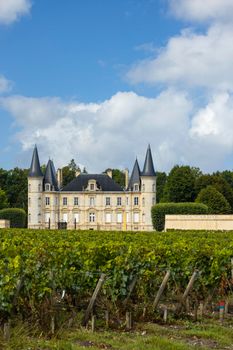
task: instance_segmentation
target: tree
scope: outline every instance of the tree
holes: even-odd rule
[[[164,193],[163,197],[161,201],[166,202],[164,201],[173,202],[190,202],[194,201],[195,195],[195,178],[194,173],[191,167],[187,166],[181,166],[175,165],[177,166],[173,167],[168,176],[166,184],[164,188]]]
[[[8,174],[6,186],[6,192],[10,206],[11,207],[23,208],[23,209],[27,210],[28,202],[28,182],[27,178],[28,174],[28,169],[13,168],[15,169],[8,171]]]
[[[3,209],[8,207],[9,205],[9,204],[6,192],[0,188],[0,209]]]
[[[76,172],[78,168],[78,167],[75,162],[72,158],[68,165],[62,168],[63,182],[63,184],[61,185],[65,186],[73,180],[76,176]]]
[[[213,186],[207,186],[207,187],[201,190],[196,199],[197,204],[198,203],[202,203],[208,206],[210,215],[211,214],[226,214],[230,213],[231,209],[230,205],[224,196]]]
[[[114,181],[122,187],[125,187],[125,173],[122,171],[118,169],[112,169],[112,177]]]
[[[1,168],[0,169],[0,188],[5,191],[6,191],[7,187],[7,181],[8,175],[8,171]]]
[[[71,159],[70,163],[68,165],[69,169],[73,171],[77,171],[78,167],[74,159]]]
[[[156,172],[156,200],[158,204],[160,202],[162,197],[163,197],[164,192],[164,188],[167,180],[167,176],[165,172]]]
[[[231,211],[233,211],[233,189],[229,183],[218,173],[219,174],[208,175],[210,174],[203,175],[199,177],[196,181],[196,182],[195,186],[197,195],[200,191],[208,186],[212,186],[216,188],[226,199],[230,205],[231,207]]]

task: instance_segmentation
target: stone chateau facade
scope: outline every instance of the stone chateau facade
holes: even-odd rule
[[[127,169],[125,172],[126,183],[124,188],[115,183],[110,169],[104,174],[85,174],[77,172],[76,177],[66,186],[62,186],[62,172],[60,168],[56,173],[53,162],[49,160],[44,175],[41,170],[37,147],[35,145],[28,180],[28,228],[37,229],[51,228],[52,229],[65,228],[69,229],[98,230],[123,230],[131,231],[135,230],[148,231],[153,230],[151,218],[151,208],[156,202],[156,178],[150,146],[147,150],[143,169],[142,172],[136,159],[130,179]]]

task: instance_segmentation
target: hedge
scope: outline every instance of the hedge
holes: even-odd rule
[[[0,219],[7,220],[11,221],[10,222],[10,227],[13,228],[24,228],[26,223],[26,213],[23,209],[17,208],[8,208],[0,210]]]
[[[152,207],[151,211],[152,219],[153,226],[156,231],[162,231],[164,230],[165,222],[165,215],[167,214],[180,215],[184,214],[185,215],[191,214],[189,215],[196,214],[208,214],[208,208],[206,205],[199,203],[190,203],[186,202],[188,203],[164,203],[156,204],[156,205]]]

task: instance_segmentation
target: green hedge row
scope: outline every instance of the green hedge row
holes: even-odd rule
[[[151,213],[153,226],[156,231],[162,231],[164,230],[165,222],[165,215],[167,214],[178,215],[207,214],[208,214],[208,208],[206,205],[199,203],[161,203],[152,207]]]
[[[13,228],[24,228],[26,223],[26,213],[23,209],[17,208],[8,208],[0,210],[0,219],[5,220],[9,220],[10,222],[10,227]]]

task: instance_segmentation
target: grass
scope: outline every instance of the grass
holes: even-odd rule
[[[151,323],[137,324],[133,331],[129,332],[114,330],[102,330],[98,327],[97,331],[93,333],[89,330],[81,327],[77,325],[68,330],[67,329],[59,330],[53,338],[49,338],[28,325],[18,323],[11,329],[11,336],[8,341],[4,341],[2,332],[0,335],[0,349],[13,350],[79,350],[84,349],[97,350],[101,349],[118,350],[177,350],[200,349],[204,350],[211,349],[233,349],[233,322],[229,319],[221,326],[217,320],[206,320],[202,322],[193,323],[188,321],[178,321],[175,323],[163,325]]]

